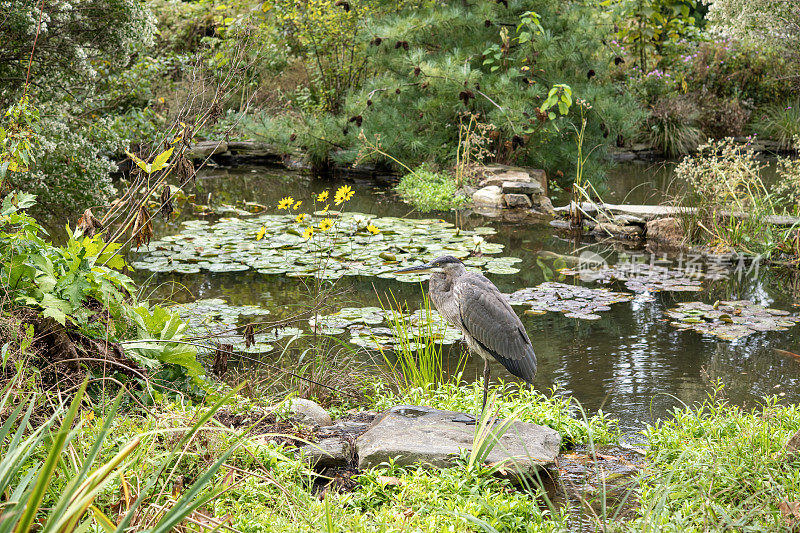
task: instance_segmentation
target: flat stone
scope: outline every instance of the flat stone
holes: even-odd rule
[[[629,215],[623,214],[621,215],[615,216],[613,222],[618,225],[634,225],[645,226],[645,220],[640,217],[633,215]]]
[[[372,422],[367,422],[348,420],[338,420],[333,425],[321,427],[318,432],[318,436],[322,438],[336,436],[345,436],[349,438],[356,438],[365,432],[370,426]]]
[[[261,158],[268,157],[272,157],[276,158],[280,156],[280,151],[274,146],[266,143],[254,141],[231,141],[227,143],[227,150],[235,155]]]
[[[476,426],[474,422],[459,422],[454,420],[471,420],[470,416],[464,413],[434,409],[429,406],[394,406],[377,417],[368,431],[357,439],[356,446],[360,469],[367,469],[391,460],[397,465],[406,466],[419,463],[438,468],[452,467],[461,452],[471,450]],[[503,464],[503,471],[516,477],[534,474],[544,466],[553,462],[559,451],[561,440],[559,433],[550,428],[520,421],[514,421],[505,433],[498,438],[490,437],[495,444],[485,459],[490,464]],[[502,422],[497,422],[494,427],[498,427]]]
[[[494,185],[481,188],[472,195],[472,199],[475,204],[479,205],[499,207],[503,206],[503,198],[501,186]]]
[[[785,452],[788,459],[793,461],[800,458],[800,431],[798,431],[790,438],[785,446]]]
[[[315,402],[311,400],[299,398],[292,398],[289,410],[303,424],[314,426],[331,426],[332,420],[327,411]]]
[[[504,194],[503,197],[506,207],[511,208],[525,208],[527,209],[532,207],[532,203],[530,197],[525,194]]]
[[[228,144],[224,141],[199,141],[199,142],[191,144],[186,151],[186,157],[193,159],[204,159],[212,155],[226,153],[228,150]]]
[[[612,223],[597,223],[592,230],[593,234],[601,236],[610,236],[622,238],[638,238],[643,232],[642,228],[635,226],[623,226]]]
[[[335,437],[321,439],[317,442],[303,446],[300,450],[300,454],[312,467],[323,468],[329,468],[347,466],[353,458],[353,452],[351,444],[344,439]]]
[[[540,195],[544,192],[540,184],[535,182],[527,182],[505,181],[501,185],[503,193],[508,194]]]
[[[495,185],[502,186],[504,181],[525,183],[526,182],[535,182],[539,184],[544,194],[547,194],[548,186],[546,174],[544,170],[509,166],[505,165],[494,164],[483,167],[483,178],[480,183],[481,186],[486,186]]]

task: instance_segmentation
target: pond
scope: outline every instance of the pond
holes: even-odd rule
[[[349,182],[356,194],[347,205],[349,210],[377,217],[400,217],[408,219],[441,219],[454,225],[429,225],[428,233],[462,231],[465,237],[476,228],[492,228],[497,231],[478,230],[488,247],[502,243],[503,250],[483,257],[519,257],[517,264],[502,263],[485,273],[506,294],[548,282],[569,284],[626,293],[577,310],[578,315],[542,308],[524,313],[531,305],[517,307],[538,356],[537,389],[573,395],[590,415],[600,409],[618,420],[629,440],[635,441],[645,425],[666,416],[671,407],[703,400],[718,381],[725,385],[724,394],[733,403],[752,407],[765,395],[779,394],[785,401],[800,401],[800,360],[790,355],[800,353],[800,328],[782,320],[782,314],[769,315],[752,330],[733,332],[729,340],[698,331],[697,323],[712,319],[730,324],[750,311],[724,307],[726,300],[746,300],[783,311],[797,312],[800,299],[797,276],[756,264],[732,265],[724,272],[702,258],[657,255],[657,264],[674,268],[700,265],[701,277],[682,277],[678,274],[657,293],[647,280],[611,281],[605,286],[582,278],[586,276],[558,276],[557,266],[576,266],[571,258],[590,251],[611,265],[636,260],[650,261],[649,252],[611,243],[597,243],[587,236],[577,241],[542,222],[507,223],[466,211],[419,215],[388,190],[359,181]],[[252,268],[229,272],[186,269],[185,274],[172,271],[153,272],[140,267],[134,275],[154,297],[181,302],[219,297],[229,304],[239,306],[255,305],[269,310],[271,319],[290,316],[309,295],[308,278],[289,277],[266,268],[261,273]],[[234,169],[208,169],[196,180],[196,202],[216,207],[242,200],[266,205],[265,214],[283,214],[274,207],[287,194],[305,202],[326,189],[332,192],[342,183],[314,179],[299,173],[273,169],[243,167]],[[332,309],[373,306],[390,291],[413,310],[422,307],[421,283],[374,276],[369,267],[340,279],[336,299],[326,302]],[[187,232],[183,222],[201,217],[211,225],[220,220],[220,215],[197,216],[190,207],[175,221],[156,226],[156,238]],[[276,237],[271,232],[258,242],[255,221],[251,230],[229,238],[256,250]],[[475,380],[482,372],[482,361],[472,356],[463,375]],[[641,186],[639,190],[659,190],[666,177],[658,172],[651,174],[657,182]],[[445,349],[454,366],[462,348],[458,342]],[[499,364],[492,364],[492,377],[514,380]],[[383,240],[368,241],[369,253],[379,256]],[[679,307],[685,301],[712,304],[706,312],[693,305]],[[571,296],[586,304],[592,297],[580,292]],[[170,242],[185,245],[185,234]],[[149,254],[133,255],[134,264]],[[617,176],[624,174],[625,165],[616,170]],[[414,238],[426,239],[425,230]],[[622,189],[615,181],[611,191]],[[310,331],[307,320],[300,328]],[[257,342],[279,341],[275,337]]]

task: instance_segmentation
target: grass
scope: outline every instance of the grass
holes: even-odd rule
[[[422,213],[437,210],[448,210],[465,205],[468,201],[465,197],[456,196],[457,188],[455,180],[446,174],[435,172],[423,165],[401,178],[396,190],[405,201],[411,204]]]
[[[134,532],[166,521],[157,509],[185,509],[179,517],[185,530],[209,531],[221,523],[243,533],[282,531],[566,531],[581,507],[554,504],[536,482],[518,489],[508,481],[490,476],[492,470],[480,461],[490,424],[482,423],[475,454],[464,453],[454,467],[435,471],[418,465],[402,467],[389,462],[359,474],[357,487],[351,492],[326,491],[322,499],[314,487],[319,478],[280,444],[257,444],[209,420],[214,409],[168,404],[149,413],[116,411],[114,406],[80,407],[73,415],[80,421],[64,442],[62,459],[52,462],[51,482],[44,490],[38,518],[47,530],[48,518],[65,494],[75,494],[76,474],[92,479],[92,472],[109,472],[92,496],[94,508],[76,523],[101,530],[104,515],[114,530],[118,521],[129,515]],[[645,431],[649,464],[633,494],[639,506],[625,519],[618,517],[612,504],[597,511],[600,531],[778,531],[791,529],[779,505],[800,500],[800,460],[785,457],[784,444],[800,427],[800,406],[779,404],[774,396],[749,411],[727,403],[719,391],[701,404],[675,410],[669,420],[659,421]],[[601,415],[586,417],[572,400],[555,394],[548,396],[511,384],[499,386],[496,403],[500,416],[549,425],[563,434],[565,444],[588,443],[591,456],[598,445],[617,442],[619,434],[616,422]],[[375,410],[407,402],[475,412],[479,409],[481,382],[468,385],[446,384],[406,390],[402,395],[385,391],[373,398]],[[10,493],[36,465],[45,462],[54,443],[33,432],[29,456],[20,458]],[[227,410],[253,409],[253,400],[229,397]],[[9,437],[0,444],[0,463],[9,464]],[[175,505],[180,502],[202,502],[202,507]],[[107,417],[94,419],[89,413],[106,411]],[[595,500],[603,498],[604,485],[598,485]],[[132,451],[124,446],[137,438],[140,442]],[[0,503],[0,512],[9,512],[7,500]],[[128,460],[113,465],[124,451]],[[502,425],[490,429],[502,433]],[[133,512],[135,501],[141,511]]]
[[[765,110],[763,116],[755,123],[755,130],[763,137],[777,141],[781,149],[786,150],[793,148],[794,144],[794,138],[800,135],[800,100],[795,101],[789,101],[783,104],[771,106]]]
[[[414,387],[422,387],[428,384],[436,385],[458,381],[466,363],[466,356],[462,355],[454,368],[446,368],[444,364],[444,344],[435,340],[444,336],[444,331],[437,329],[432,320],[433,311],[430,302],[422,290],[425,309],[425,320],[418,322],[416,328],[403,311],[404,307],[398,303],[392,292],[387,297],[387,304],[380,302],[384,311],[391,310],[391,327],[397,343],[393,348],[394,359],[381,348],[381,353],[385,362],[400,390],[407,390]]]
[[[716,392],[700,405],[674,410],[671,420],[663,420],[648,428],[645,435],[649,443],[649,467],[642,480],[640,491],[640,516],[632,525],[632,529],[640,531],[707,531],[711,530],[764,531],[791,530],[790,523],[781,513],[780,503],[800,501],[800,460],[787,458],[783,448],[788,439],[800,428],[800,408],[796,405],[779,405],[777,397],[766,397],[761,405],[748,410],[729,404]]]

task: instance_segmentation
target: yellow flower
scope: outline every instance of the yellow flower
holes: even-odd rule
[[[310,226],[305,229],[305,230],[302,235],[303,239],[308,240],[313,236],[314,232],[314,228]]]
[[[319,224],[319,227],[321,231],[328,231],[333,225],[333,220],[329,218],[324,218],[326,219],[321,220]]]
[[[328,191],[324,191],[317,196],[317,201],[320,202],[325,202],[327,199],[329,195],[329,193]]]
[[[298,224],[302,223],[306,219],[307,215],[306,213],[301,213],[297,215],[295,219]]]
[[[354,194],[354,193],[349,185],[342,185],[337,191],[335,195],[335,204],[338,205],[350,200]]]
[[[278,205],[278,209],[288,209],[294,202],[294,201],[293,197],[289,196],[287,196],[279,201]]]
[[[329,210],[330,206],[329,204],[326,204],[324,208],[321,212],[322,215],[327,214],[328,210]]]
[[[296,210],[300,207],[300,206],[302,203],[302,201],[298,201],[294,204],[293,209]]]
[[[365,228],[373,235],[375,235],[379,233],[380,231],[376,226],[371,223]]]
[[[264,225],[259,231],[257,234],[256,239],[257,241],[262,239],[265,236],[266,232],[266,228]]]

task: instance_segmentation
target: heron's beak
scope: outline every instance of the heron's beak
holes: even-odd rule
[[[417,265],[404,268],[395,271],[394,274],[401,273],[419,273],[431,271],[435,268],[432,264],[428,263],[425,264]]]

